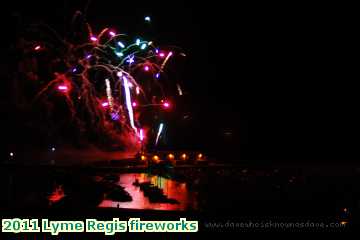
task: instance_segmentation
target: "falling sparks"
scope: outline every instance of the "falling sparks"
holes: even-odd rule
[[[174,53],[170,52],[167,54],[167,56],[161,66],[161,69],[162,71],[168,61],[169,59],[173,54]]]
[[[143,50],[147,47],[147,43],[146,45],[145,43],[141,45],[140,49]]]
[[[56,91],[64,93],[56,96],[65,102],[74,121],[71,121],[78,126],[86,126],[87,130],[99,134],[103,134],[110,138],[115,135],[119,136],[123,133],[127,136],[138,136],[140,140],[144,141],[144,127],[154,124],[147,119],[139,116],[146,114],[158,114],[157,111],[163,111],[172,107],[168,101],[157,101],[167,95],[166,85],[161,82],[166,80],[164,68],[173,53],[170,49],[157,47],[152,41],[148,41],[138,34],[138,38],[129,37],[125,34],[119,34],[112,28],[106,28],[98,32],[93,32],[93,28],[85,21],[85,28],[83,32],[87,34],[82,37],[76,39],[60,39],[63,45],[57,46],[58,42],[43,42],[27,40],[30,51],[50,52],[41,57],[46,57],[47,69],[59,69],[55,64],[64,63],[65,68],[58,72],[52,72],[40,81],[44,84],[39,87],[36,97],[40,102],[47,106],[51,105],[46,103],[53,100],[43,96]],[[160,137],[164,126],[161,122],[156,137],[156,145]],[[150,16],[144,16],[145,22],[151,22]],[[82,13],[78,13],[73,17],[83,17]],[[39,34],[45,34],[42,29],[38,29]],[[146,108],[154,108],[150,111],[142,111]],[[155,100],[146,97],[155,95]],[[51,152],[55,151],[55,147],[50,147]],[[44,46],[55,46],[48,49]],[[145,74],[138,70],[148,72]],[[79,42],[82,38],[86,41]],[[160,79],[160,74],[165,77]],[[55,102],[55,106],[58,102],[58,98]]]
[[[113,98],[112,96],[110,83],[109,79],[105,79],[106,88],[106,92],[109,105],[110,109],[110,111],[113,111]]]
[[[104,102],[100,105],[102,105],[102,107],[108,107],[109,105],[109,103],[108,102]]]
[[[122,42],[118,41],[117,43],[119,47],[124,48],[125,48],[125,46]]]
[[[136,131],[138,129],[135,126],[134,121],[133,110],[131,102],[130,90],[129,87],[128,80],[124,75],[123,77],[124,87],[126,99],[126,104],[128,112],[130,124],[132,128]]]
[[[163,107],[167,109],[168,108],[170,108],[170,103],[168,101],[164,101],[162,105]]]
[[[163,130],[163,128],[164,124],[162,123],[160,123],[159,128],[157,134],[156,140],[155,141],[155,145],[159,144],[158,143],[159,138]]]
[[[141,142],[144,140],[144,134],[143,129],[140,129],[139,132],[139,138]]]
[[[63,92],[67,92],[68,91],[68,87],[65,85],[59,85],[58,88],[59,91]]]
[[[175,84],[177,85],[177,89],[180,96],[184,95],[183,94],[182,90],[179,84]]]

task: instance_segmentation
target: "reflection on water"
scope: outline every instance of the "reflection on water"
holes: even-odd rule
[[[120,179],[118,184],[124,187],[127,192],[132,196],[133,200],[130,202],[118,202],[110,200],[105,200],[100,203],[99,207],[107,207],[137,209],[167,210],[182,210],[197,209],[196,193],[189,191],[185,183],[180,183],[173,180],[169,179],[159,176],[150,175],[145,173],[130,173],[126,174],[120,174]],[[180,203],[178,204],[162,203],[151,203],[148,198],[144,196],[144,194],[139,187],[133,185],[133,183],[137,178],[140,182],[144,182],[149,181],[156,186],[164,190],[163,192],[168,198],[175,199]]]
[[[64,191],[62,185],[58,186],[57,186],[54,191],[50,194],[48,198],[49,202],[50,205],[59,201],[65,197]]]

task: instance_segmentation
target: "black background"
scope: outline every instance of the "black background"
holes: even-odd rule
[[[186,90],[189,94],[189,107],[192,113],[191,124],[186,125],[186,131],[172,132],[178,138],[172,143],[181,148],[199,148],[217,155],[232,155],[223,161],[237,161],[252,159],[273,161],[277,160],[294,161],[356,161],[358,157],[358,110],[358,56],[356,52],[358,28],[352,6],[321,4],[239,4],[234,1],[206,1],[202,2],[188,1],[90,1],[87,14],[89,22],[98,30],[111,25],[131,35],[142,33],[144,26],[143,17],[149,14],[152,18],[151,32],[160,43],[180,46],[187,53],[187,61],[180,74]],[[14,59],[10,50],[16,39],[20,20],[27,22],[32,21],[44,21],[63,34],[69,30],[65,27],[75,10],[84,10],[87,1],[33,1],[29,2],[11,1],[2,10],[2,38],[1,77],[3,82],[1,104],[3,110],[1,127],[3,146],[16,145],[23,133],[10,123],[15,115],[11,108],[11,83],[8,79]],[[26,116],[15,116],[18,120]]]

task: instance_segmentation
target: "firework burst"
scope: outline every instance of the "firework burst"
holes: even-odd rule
[[[65,103],[67,109],[70,114],[61,116],[69,119],[72,125],[76,126],[80,134],[86,135],[93,132],[103,143],[115,143],[126,146],[139,147],[146,138],[142,129],[152,125],[150,116],[144,116],[142,110],[151,106],[152,110],[145,113],[155,114],[169,107],[168,97],[161,84],[162,77],[168,63],[173,56],[184,54],[173,50],[160,50],[152,41],[148,41],[141,38],[133,39],[124,34],[119,34],[112,28],[105,28],[97,34],[92,29],[79,11],[73,17],[73,24],[83,22],[76,29],[80,29],[72,34],[73,38],[61,38],[52,28],[41,26],[31,26],[24,35],[25,42],[24,53],[31,53],[31,57],[41,68],[37,67],[36,72],[32,69],[23,72],[28,75],[30,73],[37,75],[36,93],[32,104],[50,106],[55,106],[60,102]],[[29,58],[29,54],[24,54],[24,62]],[[150,23],[150,18],[146,17],[146,22]],[[54,125],[62,121],[53,121]],[[46,109],[52,111],[54,107]]]

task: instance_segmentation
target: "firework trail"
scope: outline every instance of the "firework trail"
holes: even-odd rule
[[[157,135],[155,143],[155,145],[157,145],[159,138],[163,130],[163,125],[165,124],[161,123],[160,123]]]
[[[161,86],[160,74],[164,71],[166,64],[174,54],[173,50],[167,53],[158,49],[152,41],[148,41],[138,38],[134,41],[124,34],[119,34],[112,28],[105,28],[97,35],[86,21],[81,12],[77,11],[73,18],[72,24],[81,22],[82,29],[72,34],[78,38],[63,39],[50,27],[42,25],[32,25],[24,32],[25,46],[23,51],[25,58],[31,53],[31,58],[35,58],[37,62],[41,62],[43,68],[36,71],[30,68],[24,75],[37,74],[40,81],[36,84],[37,92],[32,102],[34,104],[48,106],[50,101],[53,107],[64,101],[71,114],[72,124],[77,125],[80,132],[93,133],[100,136],[109,143],[119,141],[132,137],[142,142],[145,138],[142,128],[151,125],[151,116],[139,120],[140,112],[146,107],[152,107],[154,111],[145,111],[154,114],[167,108],[171,105],[166,100],[166,93]],[[156,139],[157,144],[164,124],[160,124],[159,130]],[[151,19],[147,15],[145,22],[150,25]],[[153,102],[153,99],[158,99],[158,102]],[[147,99],[152,99],[150,103]]]
[[[126,98],[126,104],[128,111],[130,123],[131,127],[136,131],[137,131],[137,127],[136,129],[134,122],[133,110],[132,106],[130,93],[128,81],[126,77],[124,76],[123,75],[124,87]]]

